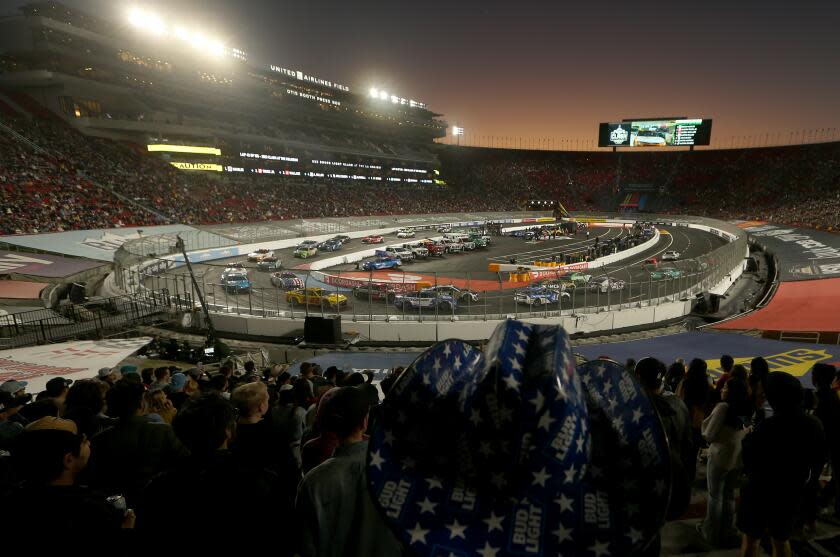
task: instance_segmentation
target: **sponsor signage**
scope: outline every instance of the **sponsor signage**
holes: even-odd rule
[[[408,281],[383,279],[379,277],[372,278],[368,275],[350,276],[339,276],[323,274],[323,282],[332,286],[351,287],[370,284],[379,285],[387,285],[388,288],[396,292],[412,292],[432,286],[432,283],[427,281]]]
[[[712,120],[700,118],[665,118],[667,119],[625,121],[617,123],[601,123],[599,127],[598,146],[603,147],[667,147],[709,145],[711,134]]]
[[[295,79],[309,83],[333,88],[341,91],[348,92],[351,90],[348,86],[335,82],[315,77],[298,70],[289,69],[272,64],[269,66],[270,70]]]
[[[627,357],[637,359],[647,356],[653,356],[663,361],[673,361],[679,357],[688,361],[696,357],[706,361],[710,372],[715,375],[721,374],[719,354],[732,354],[736,364],[741,364],[749,368],[752,358],[760,356],[767,360],[770,370],[786,372],[798,377],[805,387],[811,388],[810,370],[814,363],[823,362],[835,365],[840,364],[840,347],[835,345],[804,344],[741,336],[702,332],[687,332],[670,336],[638,341],[576,346],[574,351],[590,359],[604,355],[616,361],[626,361]]]
[[[831,233],[772,224],[755,225],[742,228],[758,243],[778,258],[780,278],[783,281],[804,280],[820,278],[834,278],[840,276],[840,236]]]
[[[52,255],[18,252],[0,251],[0,275],[13,273],[41,277],[55,278],[67,276],[98,267],[102,266],[102,263],[61,257]]]
[[[186,153],[212,155],[217,156],[221,156],[221,150],[215,147],[201,146],[175,145],[167,144],[148,144],[147,148],[149,152],[165,152]]]
[[[59,376],[75,379],[95,377],[101,367],[113,367],[151,341],[151,337],[139,337],[134,339],[112,339],[108,340],[72,342],[0,351],[0,382],[8,380],[28,381],[27,391],[34,394],[44,390],[48,379]]]
[[[218,164],[204,163],[180,162],[170,162],[171,165],[181,170],[200,171],[204,171],[223,172],[223,166]]]

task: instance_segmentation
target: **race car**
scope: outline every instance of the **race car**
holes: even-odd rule
[[[460,242],[454,240],[443,238],[445,239],[440,240],[440,244],[445,247],[444,248],[447,253],[462,253],[464,250],[464,245]]]
[[[294,257],[306,259],[315,256],[318,252],[318,248],[315,246],[300,246],[294,250],[293,255]]]
[[[451,231],[451,226],[447,224],[446,225],[442,225],[437,228],[437,232],[442,233],[447,233]]]
[[[252,284],[248,277],[246,272],[238,269],[229,269],[222,273],[221,280],[223,289],[227,292],[236,294],[241,293],[246,293],[250,291]]]
[[[518,303],[523,303],[531,306],[536,305],[546,305],[560,302],[563,299],[570,299],[571,295],[567,292],[562,292],[558,290],[554,289],[535,287],[529,287],[518,290],[514,293],[514,301]]]
[[[263,248],[250,253],[247,256],[248,261],[257,262],[261,261],[264,259],[274,257],[274,251],[264,248]]]
[[[319,242],[318,242],[314,240],[305,240],[295,246],[295,248],[310,247],[317,247],[317,246]]]
[[[342,246],[342,242],[334,239],[330,239],[325,241],[318,244],[317,247],[318,251],[332,252],[340,250]]]
[[[599,277],[590,281],[589,286],[589,290],[593,292],[599,292],[604,293],[623,290],[625,286],[625,282],[621,280],[610,277]]]
[[[650,272],[650,277],[652,280],[669,279],[676,279],[682,277],[683,274],[681,270],[673,268],[665,268]]]
[[[409,250],[413,255],[415,259],[425,259],[429,257],[429,250],[425,246],[425,245],[419,242],[411,244],[403,244],[402,248]]]
[[[652,257],[643,261],[642,265],[650,265],[657,266],[659,261],[658,261],[656,257]]]
[[[280,272],[271,274],[271,284],[284,290],[289,290],[301,288],[304,288],[304,281],[292,272]]]
[[[575,272],[568,276],[568,280],[572,282],[576,286],[583,286],[589,283],[592,278],[592,275],[584,274]]]
[[[445,247],[441,244],[430,240],[427,240],[420,243],[428,250],[429,256],[443,257],[446,251]]]
[[[361,238],[361,242],[365,244],[378,244],[384,242],[384,238],[379,235],[371,235]]]
[[[234,263],[229,263],[226,267],[224,271],[225,272],[232,270],[240,270],[245,269],[245,267],[244,263],[240,262],[232,262]]]
[[[270,257],[266,257],[259,261],[256,266],[257,270],[262,271],[273,271],[281,268],[281,261],[277,258],[272,256]]]
[[[489,246],[490,240],[488,236],[477,234],[469,236],[469,240],[475,244],[479,248],[485,248]]]
[[[577,286],[573,281],[565,279],[546,279],[533,284],[533,286],[555,290],[558,290],[564,292],[569,289],[573,289]]]
[[[411,238],[415,237],[415,232],[410,228],[402,228],[397,231],[396,237],[397,235],[397,238]]]
[[[398,293],[396,291],[384,284],[370,283],[368,284],[360,285],[353,287],[353,296],[358,299],[367,300],[384,300],[392,303]]]
[[[402,263],[401,259],[397,257],[378,257],[375,259],[357,262],[357,268],[360,270],[367,271],[389,269],[397,269]]]
[[[666,141],[664,137],[655,131],[651,130],[640,130],[631,140],[631,146],[666,146]]]
[[[320,288],[306,288],[293,290],[286,292],[286,300],[291,306],[300,305],[322,307],[329,307],[333,309],[341,309],[347,306],[348,300],[346,296],[336,293],[329,293]]]
[[[680,255],[680,253],[676,251],[667,251],[662,254],[661,260],[662,258],[662,261],[675,261],[679,259]]]
[[[464,250],[468,251],[472,251],[476,249],[477,247],[476,243],[470,240],[466,239],[461,239],[460,242],[463,247]]]
[[[479,293],[466,289],[461,289],[452,285],[441,285],[424,288],[422,291],[431,291],[450,296],[456,299],[460,303],[464,303],[468,301],[477,302],[479,298]]]
[[[375,255],[379,257],[389,257],[398,258],[405,262],[411,262],[416,258],[416,254],[411,250],[407,248],[399,246],[389,246],[382,250],[376,250]]]
[[[349,243],[351,239],[352,238],[346,235],[336,235],[330,240],[335,240],[340,242],[343,244]]]
[[[395,295],[394,304],[398,309],[434,309],[445,312],[454,312],[458,306],[457,300],[451,296],[428,290],[424,290],[415,293]]]

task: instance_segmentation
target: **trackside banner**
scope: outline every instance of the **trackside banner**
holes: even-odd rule
[[[753,223],[745,223],[738,225],[749,233],[750,237],[778,257],[780,278],[783,281],[805,280],[840,276],[840,234],[771,224],[759,224],[755,226],[744,226]]]
[[[152,337],[139,337],[131,339],[116,339],[72,342],[0,351],[0,382],[14,379],[28,382],[27,391],[34,394],[44,390],[48,380],[54,377],[63,377],[76,380],[95,376],[100,368],[114,366],[150,342]]]

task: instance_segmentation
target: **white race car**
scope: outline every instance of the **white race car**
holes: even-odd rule
[[[680,255],[680,253],[676,251],[667,251],[662,254],[661,259],[663,261],[675,261],[679,259]]]
[[[271,250],[263,248],[264,249],[259,249],[252,252],[247,255],[248,261],[257,262],[261,261],[265,259],[274,257],[274,252]]]
[[[665,146],[666,142],[665,138],[655,131],[646,130],[644,131],[639,131],[636,135],[632,137],[632,146]]]
[[[402,228],[397,231],[397,234],[396,234],[398,238],[413,238],[415,237],[415,233],[412,229],[408,228]]]

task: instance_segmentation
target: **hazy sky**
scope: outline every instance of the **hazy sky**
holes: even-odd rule
[[[68,4],[120,19],[133,4],[158,11],[166,19],[215,30],[230,45],[243,45],[252,58],[291,67],[365,91],[374,86],[428,103],[430,108],[476,135],[515,136],[594,139],[598,122],[638,116],[697,116],[714,118],[713,138],[840,127],[840,2],[711,1],[625,2],[450,0],[398,1],[260,0],[64,0]]]

